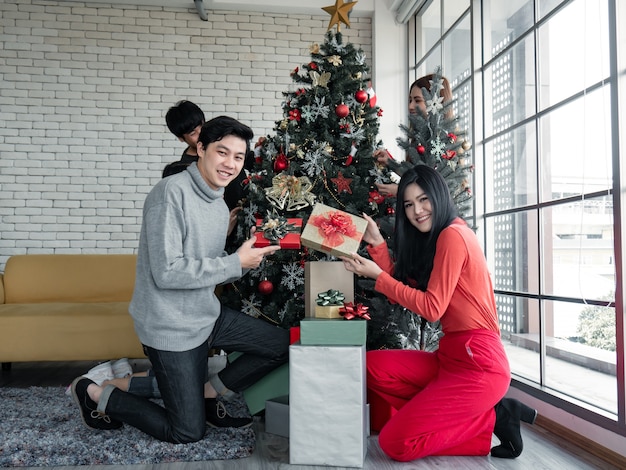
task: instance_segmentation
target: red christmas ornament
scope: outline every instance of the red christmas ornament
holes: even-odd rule
[[[386,197],[382,195],[376,190],[374,190],[369,192],[369,197],[368,202],[373,202],[377,204],[384,202],[385,198]]]
[[[352,183],[352,178],[345,178],[340,170],[336,178],[330,178],[332,182],[336,185],[338,193],[345,192],[352,194],[350,187],[351,181]]]
[[[395,212],[394,208],[390,206],[388,206],[386,210],[386,214],[389,215],[393,215]]]
[[[280,153],[277,157],[274,163],[274,169],[276,172],[280,172],[286,170],[289,166],[289,161],[286,156],[282,153]]]
[[[347,166],[351,165],[353,161],[353,156],[349,154],[344,163],[345,166]]]
[[[259,293],[263,295],[267,295],[271,294],[274,288],[273,284],[270,280],[265,279],[259,283],[258,288]]]
[[[336,114],[339,118],[345,118],[349,113],[349,107],[346,105],[342,103],[343,104],[338,105],[335,110]]]
[[[289,118],[290,120],[294,120],[298,122],[301,120],[301,114],[300,110],[296,109],[289,111]]]
[[[365,103],[368,99],[368,95],[366,91],[361,89],[355,93],[355,98],[357,102],[361,103]]]
[[[425,147],[422,145],[418,145],[417,148],[418,153],[421,155],[423,155],[425,152]]]

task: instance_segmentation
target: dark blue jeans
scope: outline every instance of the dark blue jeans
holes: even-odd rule
[[[221,314],[216,323],[208,342],[210,348],[221,349],[229,352],[236,351],[244,353],[230,363],[214,377],[210,378],[211,383],[219,394],[227,398],[234,392],[239,392],[244,390],[274,369],[288,361],[289,332],[285,329],[272,325],[267,322],[223,306]]]
[[[122,391],[111,385],[106,386],[98,404],[98,410],[103,411],[111,417],[130,425],[160,440],[175,443],[184,443],[195,442],[203,438],[205,430],[204,384],[206,380],[206,364],[209,345],[205,342],[191,351],[175,352],[165,351],[144,347],[153,368],[163,402],[163,407],[148,399]]]
[[[217,392],[228,399],[230,394],[244,390],[272,370],[288,361],[289,333],[284,329],[223,306],[222,311],[207,342],[190,351],[178,352],[161,351],[148,347],[144,348],[152,365],[154,377],[145,377],[151,380],[156,379],[159,392],[163,401],[163,407],[141,396],[121,391],[113,386],[106,386],[97,408],[113,418],[133,426],[160,440],[178,443],[194,442],[201,439],[205,433],[204,385],[207,380],[207,360],[209,347],[244,353],[210,380]]]

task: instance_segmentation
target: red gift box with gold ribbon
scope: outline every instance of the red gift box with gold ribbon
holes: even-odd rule
[[[302,227],[302,218],[293,218],[267,219],[257,218],[256,223],[255,242],[254,247],[260,248],[272,245],[278,245],[283,249],[301,249],[301,236],[300,231]],[[277,225],[283,225],[279,228],[277,231]]]
[[[353,253],[357,252],[364,232],[367,226],[367,220],[344,211],[330,207],[320,203],[316,203],[301,235],[301,241],[303,245],[336,257],[349,256]]]

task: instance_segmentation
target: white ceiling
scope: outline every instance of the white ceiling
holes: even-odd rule
[[[203,0],[202,4],[205,10],[258,11],[284,13],[319,14],[327,14],[322,7],[335,5],[335,0],[211,0]],[[72,1],[78,1],[89,4],[143,5],[182,8],[197,8],[193,0],[68,0]],[[374,9],[374,0],[358,0],[358,4],[354,6],[350,14],[358,16],[372,16]],[[389,4],[389,0],[385,0],[381,3]],[[351,0],[344,0],[345,4]]]

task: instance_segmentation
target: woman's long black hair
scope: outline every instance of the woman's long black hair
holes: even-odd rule
[[[432,271],[437,239],[442,230],[452,223],[457,216],[457,209],[452,199],[446,182],[440,174],[429,166],[419,164],[404,173],[399,183],[395,213],[396,217],[394,238],[395,256],[396,260],[394,272],[394,277],[407,284],[411,280],[415,281],[419,289],[425,291]],[[432,229],[427,233],[422,233],[410,223],[405,213],[404,204],[404,196],[407,186],[413,183],[417,184],[427,196],[432,206]]]

